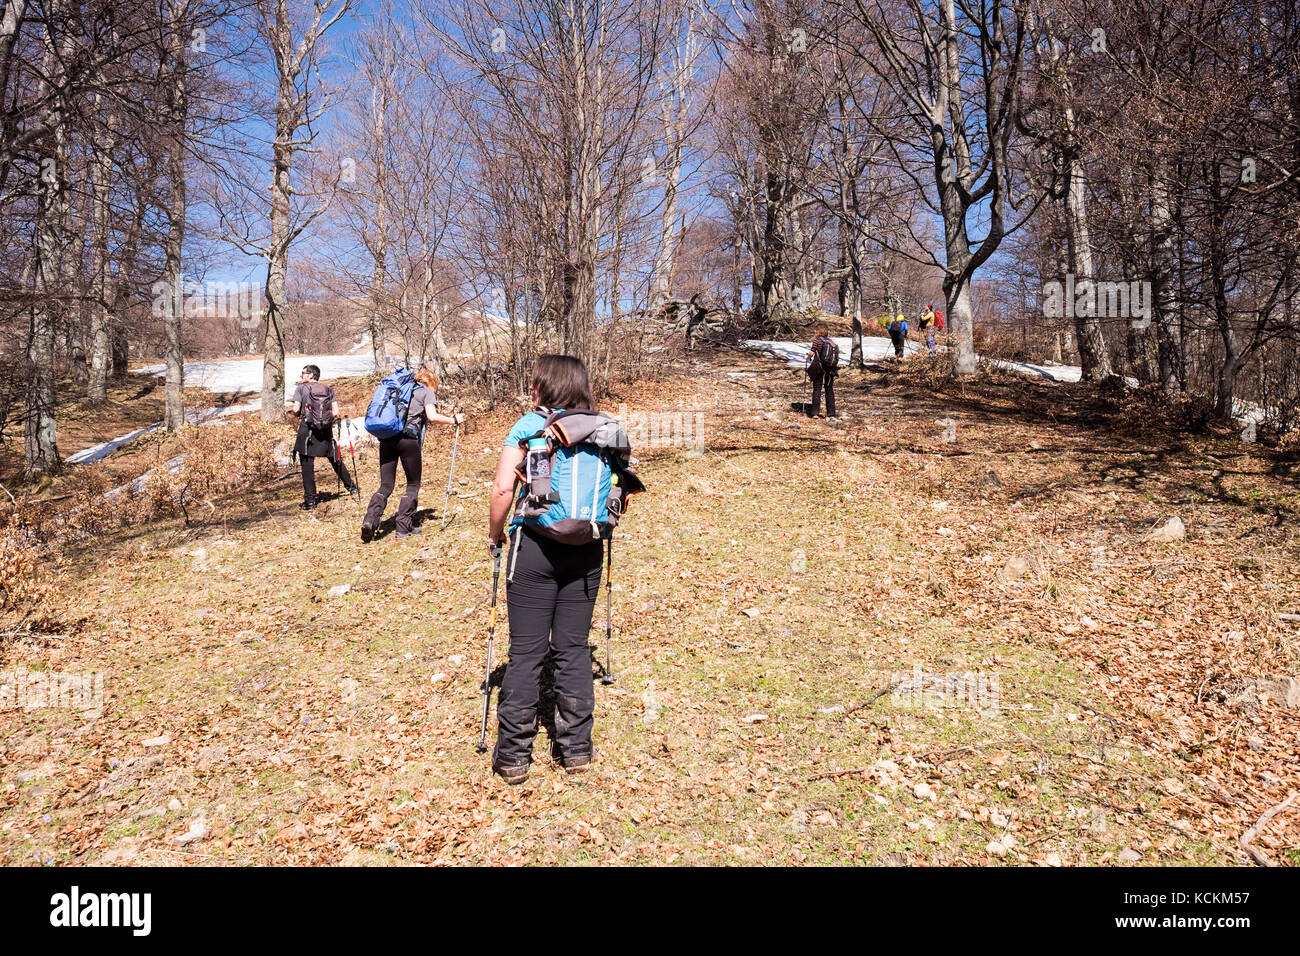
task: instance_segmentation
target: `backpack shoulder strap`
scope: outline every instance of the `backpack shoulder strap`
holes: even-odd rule
[[[536,413],[543,414],[544,420],[540,429],[519,439],[516,445],[522,450],[527,451],[529,443],[533,440],[547,435],[547,430],[553,418],[564,413],[555,411],[545,407],[540,406],[532,410],[529,414]]]

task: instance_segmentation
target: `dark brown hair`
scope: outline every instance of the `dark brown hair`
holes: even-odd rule
[[[575,357],[555,354],[541,355],[535,361],[531,384],[537,391],[541,406],[554,409],[595,409],[595,403],[591,390],[588,372],[582,361]]]
[[[311,374],[314,381],[319,381],[321,372],[318,366],[313,364],[308,364],[304,366],[303,371]]]

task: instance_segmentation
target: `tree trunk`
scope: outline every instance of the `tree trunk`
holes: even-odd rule
[[[67,180],[71,187],[67,190],[68,206],[65,230],[65,245],[61,265],[62,271],[59,286],[67,300],[62,313],[64,321],[64,346],[73,383],[80,389],[88,387],[89,375],[87,360],[87,302],[89,290],[82,268],[85,258],[89,228],[88,202],[83,184],[88,183],[90,176],[90,163],[85,149],[77,148],[70,154]]]
[[[293,77],[282,71],[279,77],[275,140],[273,146],[271,197],[265,320],[263,330],[263,372],[261,418],[267,422],[283,419],[285,396],[285,349],[283,333],[287,302],[287,273],[290,238],[290,178],[294,146],[293,141],[297,126],[293,113],[296,101]],[[292,48],[287,0],[280,0],[276,11],[274,44],[287,55]]]
[[[1174,395],[1182,391],[1178,375],[1182,364],[1180,322],[1175,300],[1173,252],[1173,224],[1170,203],[1170,188],[1167,158],[1159,157],[1154,166],[1151,183],[1151,223],[1153,266],[1153,289],[1155,329],[1160,383],[1165,392]]]
[[[167,45],[170,62],[168,76],[169,117],[168,172],[170,195],[168,213],[169,224],[164,257],[164,281],[172,292],[164,318],[166,379],[164,424],[168,431],[179,431],[185,424],[182,324],[184,309],[180,306],[183,278],[182,253],[187,211],[186,206],[185,147],[188,107],[185,54],[187,34],[183,17],[185,0],[171,0],[168,6]]]
[[[680,178],[681,156],[682,150],[680,120],[675,128],[665,120],[666,132],[670,135],[668,155],[665,160],[664,181],[664,202],[660,226],[660,249],[655,264],[654,290],[651,302],[652,308],[660,305],[670,297],[673,276],[675,271],[677,243],[676,223],[677,209],[677,196]]]
[[[1067,106],[1065,110],[1067,133],[1072,137],[1065,162],[1067,181],[1065,201],[1065,215],[1067,230],[1067,268],[1074,274],[1076,286],[1095,280],[1092,244],[1087,213],[1087,187],[1086,172],[1078,149],[1073,143],[1074,118],[1073,109]],[[1094,309],[1091,315],[1077,314],[1089,310],[1071,310],[1076,312],[1075,320],[1082,375],[1085,381],[1101,383],[1114,374],[1099,317]]]
[[[388,107],[388,76],[384,72],[372,96],[374,123],[376,212],[371,297],[371,312],[369,331],[375,368],[381,370],[386,367],[386,324],[384,320],[386,271],[387,267],[387,185],[388,181],[386,116]]]
[[[107,124],[110,132],[107,141],[93,145],[91,194],[92,210],[91,248],[92,282],[88,391],[87,396],[91,406],[102,405],[107,400],[107,383],[111,358],[109,295],[109,245],[110,215],[109,200],[112,157],[115,140],[112,132],[116,124],[116,110],[109,109]]]
[[[29,479],[57,472],[61,465],[56,439],[55,334],[63,308],[61,283],[63,278],[68,206],[66,183],[68,154],[63,95],[64,64],[68,62],[67,40],[54,32],[66,28],[66,8],[63,2],[55,2],[45,29],[44,83],[41,88],[49,103],[41,120],[49,131],[41,157],[35,228],[36,256],[34,292],[30,315],[28,355],[32,370],[26,398],[25,476]]]

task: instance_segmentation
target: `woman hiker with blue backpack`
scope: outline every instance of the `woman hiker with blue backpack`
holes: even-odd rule
[[[554,650],[556,703],[554,753],[568,772],[582,772],[591,764],[594,688],[588,637],[601,579],[602,539],[608,544],[628,497],[644,488],[629,468],[630,448],[625,431],[613,418],[595,412],[587,368],[577,357],[545,354],[537,359],[530,385],[535,409],[518,419],[505,438],[490,502],[488,547],[497,569],[505,549],[510,652],[497,707],[498,733],[491,766],[508,784],[522,783],[528,776],[537,727],[543,664],[548,648]],[[485,681],[485,722],[488,686]]]
[[[367,412],[366,427],[379,441],[380,485],[370,500],[361,528],[361,540],[368,543],[374,538],[390,496],[395,486],[397,469],[399,462],[407,481],[405,492],[399,503],[396,519],[395,538],[406,538],[421,532],[412,524],[417,510],[422,470],[422,448],[428,423],[459,425],[464,419],[463,415],[446,416],[435,412],[438,381],[432,370],[424,369],[414,373],[404,367],[386,377],[378,388]]]

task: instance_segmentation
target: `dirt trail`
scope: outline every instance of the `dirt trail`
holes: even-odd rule
[[[597,689],[597,765],[572,779],[552,764],[539,737],[532,779],[521,789],[499,784],[475,750],[489,563],[481,542],[487,487],[511,413],[475,417],[460,438],[457,518],[442,535],[431,520],[420,538],[359,543],[357,507],[343,498],[302,517],[291,481],[227,500],[222,522],[193,530],[174,524],[135,529],[74,558],[66,637],[8,646],[3,666],[105,672],[108,699],[98,719],[55,710],[0,711],[0,861],[319,863],[498,862],[1245,863],[1239,835],[1299,786],[1300,716],[1246,686],[1261,674],[1296,672],[1296,594],[1295,484],[1267,459],[1210,439],[1111,432],[1107,408],[1047,385],[1001,380],[933,389],[922,370],[846,372],[840,382],[841,423],[812,422],[789,411],[803,389],[798,375],[760,355],[715,352],[668,382],[640,384],[609,402],[610,411],[656,412],[644,425],[666,445],[637,451],[650,493],[636,500],[615,548],[615,686]],[[1300,863],[1300,812],[1272,818],[1253,845],[1280,865]],[[425,451],[425,508],[440,509],[450,443],[434,432]],[[1148,531],[1173,514],[1187,525],[1184,541],[1149,542]],[[375,486],[374,458],[361,466],[367,491]]]

